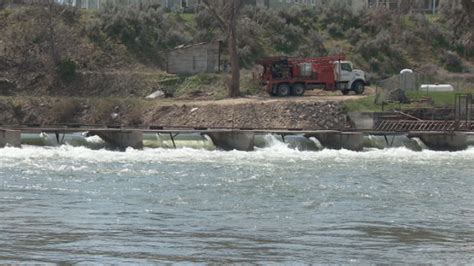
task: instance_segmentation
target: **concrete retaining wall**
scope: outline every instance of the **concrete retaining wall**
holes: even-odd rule
[[[306,137],[316,137],[324,147],[331,149],[345,149],[355,151],[362,151],[364,146],[364,136],[362,133],[342,132],[328,132],[326,133],[320,133],[312,135],[306,135]]]
[[[113,148],[124,150],[130,147],[136,149],[143,149],[143,131],[97,131],[90,134],[97,135]]]
[[[219,132],[215,133],[207,133],[212,140],[215,146],[221,149],[229,151],[229,150],[250,151],[254,150],[255,142],[255,134],[246,132]]]
[[[20,131],[8,130],[0,130],[0,148],[3,147],[7,146],[7,145],[15,147],[21,147],[21,133]]]
[[[413,137],[419,137],[428,148],[432,150],[443,151],[458,151],[467,149],[468,145],[467,139],[467,135],[454,133],[450,134],[449,133],[445,134],[429,133],[424,133],[417,136],[410,136]]]

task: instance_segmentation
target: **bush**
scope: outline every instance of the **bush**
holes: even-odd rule
[[[77,8],[71,7],[65,7],[67,8],[63,8],[60,12],[62,12],[62,18],[65,24],[70,25],[72,25],[78,23],[80,18],[81,13],[80,12]]]
[[[264,30],[258,24],[253,21],[249,19],[243,19],[238,28],[238,34],[239,38],[238,43],[238,54],[239,52],[241,66],[245,68],[250,68],[254,65],[257,60],[265,55],[265,49],[260,39],[255,37],[263,34]]]
[[[444,65],[446,69],[452,72],[462,72],[463,70],[463,65],[462,60],[458,54],[454,52],[450,51],[446,51],[442,56],[441,60]]]
[[[327,26],[327,30],[331,36],[338,37],[342,37],[343,35],[343,30],[340,24],[336,23],[332,23]]]
[[[353,27],[346,31],[345,36],[349,41],[350,43],[354,45],[358,43],[362,38],[362,30],[358,28],[357,29]]]
[[[390,48],[393,44],[392,40],[391,35],[388,31],[382,31],[375,36],[375,38],[369,39],[363,41],[358,44],[357,50],[364,58],[368,59],[374,57],[378,57],[382,54],[389,54]]]
[[[69,82],[75,79],[76,75],[77,63],[72,59],[68,57],[60,61],[58,65],[57,66],[57,70],[60,78],[64,81]]]
[[[320,33],[314,30],[311,30],[307,35],[307,41],[304,43],[300,45],[298,52],[298,56],[311,57],[325,56],[328,54],[328,50],[326,48],[324,44],[324,37],[320,35]]]
[[[102,30],[110,37],[120,41],[134,54],[144,63],[152,63],[164,67],[165,65],[165,52],[169,49],[181,44],[189,43],[192,39],[186,32],[183,27],[183,23],[177,23],[175,19],[171,15],[167,14],[161,9],[156,9],[141,5],[139,6],[131,6],[106,4],[102,10],[100,18],[102,23]]]
[[[371,70],[376,72],[380,71],[380,61],[376,58],[370,58],[369,61],[369,65],[370,63]]]

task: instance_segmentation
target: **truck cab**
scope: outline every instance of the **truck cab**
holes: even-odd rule
[[[367,86],[371,84],[366,80],[364,71],[358,69],[354,69],[352,62],[339,60],[334,62],[334,67],[337,87],[344,95],[348,94],[352,89],[357,95],[361,94],[365,91],[365,86]]]

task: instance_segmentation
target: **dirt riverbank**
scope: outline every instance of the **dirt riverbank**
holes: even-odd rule
[[[24,97],[0,97],[0,123],[4,125],[39,125],[43,126],[54,125],[121,125],[127,127],[147,127],[151,126],[178,127],[251,128],[323,129],[339,129],[347,126],[343,101],[362,96],[350,96],[346,97],[331,95],[310,95],[305,97],[295,98],[283,98],[255,97],[210,101],[206,100],[200,101],[161,99],[163,100],[146,100],[134,98],[84,98]]]

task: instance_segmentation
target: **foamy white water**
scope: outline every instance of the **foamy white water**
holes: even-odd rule
[[[336,150],[326,149],[319,151],[299,151],[288,147],[288,145],[276,140],[272,140],[269,147],[263,148],[256,148],[256,151],[251,152],[233,151],[226,152],[217,150],[213,151],[200,149],[187,148],[175,149],[147,148],[140,150],[129,149],[125,152],[119,152],[105,149],[93,150],[86,147],[77,147],[66,145],[54,147],[42,147],[25,145],[21,148],[8,147],[0,150],[2,155],[0,162],[22,159],[68,159],[81,160],[93,162],[138,161],[178,161],[183,160],[187,161],[191,159],[195,161],[216,161],[244,163],[255,160],[267,161],[271,161],[287,159],[305,161],[323,159],[333,159],[341,161],[363,160],[392,159],[400,162],[409,161],[423,163],[439,162],[449,160],[474,160],[474,148],[470,148],[464,151],[454,152],[445,152],[426,150],[419,152],[403,148],[373,149],[367,149],[362,152],[356,152],[345,150]]]

